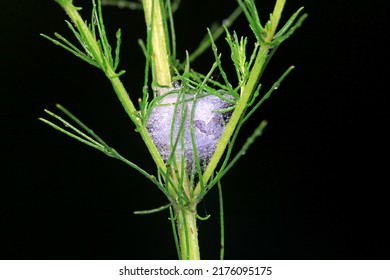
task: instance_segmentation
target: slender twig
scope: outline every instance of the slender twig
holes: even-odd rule
[[[172,205],[171,207],[169,207],[170,214],[170,218],[172,229],[173,234],[174,238],[175,246],[177,251],[178,257],[181,261],[182,258],[180,246],[178,236],[176,229],[175,219],[174,212],[172,209]]]
[[[164,205],[160,207],[148,210],[138,210],[133,212],[134,214],[139,215],[144,215],[157,213],[167,209],[170,207],[171,207],[171,203]]]
[[[225,241],[224,222],[224,213],[223,196],[222,191],[221,180],[219,180],[218,183],[219,204],[220,214],[220,247],[221,245],[220,252],[220,260],[222,260],[224,259],[225,247]]]

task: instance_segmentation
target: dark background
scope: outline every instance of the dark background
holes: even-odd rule
[[[223,180],[226,223],[226,259],[389,259],[389,232],[386,228],[389,216],[389,151],[386,133],[389,127],[388,77],[385,73],[388,63],[388,31],[385,27],[388,5],[386,1],[290,1],[285,10],[285,19],[302,5],[309,16],[302,26],[277,52],[263,77],[264,89],[271,85],[288,66],[293,64],[297,67],[244,128],[239,143],[243,143],[262,118],[270,122],[263,135]],[[44,108],[53,109],[56,102],[66,106],[120,152],[152,173],[155,169],[151,158],[102,73],[39,36],[41,32],[50,35],[57,31],[69,38],[73,38],[64,22],[66,15],[54,1],[5,1],[0,10],[2,83],[0,120],[1,124],[0,259],[177,259],[167,211],[147,216],[133,216],[132,211],[157,207],[166,203],[164,196],[144,177],[121,163],[66,137],[38,121]],[[123,30],[123,42],[120,68],[128,70],[123,80],[135,103],[142,89],[144,60],[136,40],[145,36],[143,12],[104,8],[105,22],[111,35],[120,26]],[[185,50],[193,50],[213,22],[223,20],[235,7],[235,1],[187,1],[175,15],[179,57],[183,59]],[[203,259],[217,259],[219,252],[219,235],[217,190],[213,189],[199,206],[201,215],[211,214],[211,219],[199,223],[201,255]],[[211,66],[212,60],[209,52],[192,66],[205,72]],[[242,15],[233,27],[242,35],[252,36]],[[262,16],[269,15],[274,1],[259,1]],[[218,40],[225,65],[231,62],[224,40]],[[83,15],[89,17],[90,1],[75,1],[76,5],[84,6]]]

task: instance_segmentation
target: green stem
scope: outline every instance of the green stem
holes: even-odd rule
[[[126,111],[130,118],[132,119],[136,126],[137,130],[140,134],[154,160],[158,167],[162,172],[166,172],[166,167],[152,139],[151,138],[149,133],[144,125],[143,126],[140,118],[136,117],[137,112],[130,109],[135,107],[134,106],[128,95],[126,90],[118,77],[112,78],[110,80],[115,92],[116,92],[119,99]],[[111,67],[109,69],[113,71]]]
[[[198,240],[198,235],[196,221],[197,216],[196,205],[192,204],[193,205],[177,207],[176,210],[177,228],[178,232],[180,249],[181,259],[184,260],[200,260],[200,256]]]
[[[171,86],[171,79],[169,61],[169,57],[168,55],[166,37],[164,29],[164,22],[162,17],[162,13],[161,9],[160,0],[142,0],[143,4],[145,16],[146,23],[148,28],[151,28],[152,36],[152,61],[153,73],[155,77],[156,82],[161,86]]]
[[[223,135],[220,139],[217,146],[216,150],[211,159],[209,164],[203,174],[203,184],[206,184],[211,177],[214,171],[223,155],[232,135],[234,132],[244,111],[246,108],[251,96],[254,91],[261,73],[269,50],[269,46],[263,46],[260,50],[256,58],[254,65],[252,69],[247,83],[241,89],[241,97],[238,101],[232,115],[230,120],[226,126],[225,131]],[[199,194],[201,189],[199,183],[195,190],[195,194]]]
[[[272,17],[270,29],[265,37],[264,43],[261,44],[259,52],[256,57],[253,67],[250,72],[249,78],[245,85],[241,87],[241,96],[237,103],[230,120],[226,126],[225,131],[219,141],[216,149],[206,169],[203,174],[203,184],[207,184],[208,181],[212,176],[229,143],[230,140],[244,112],[251,97],[256,89],[260,76],[264,69],[266,63],[266,59],[270,49],[269,43],[272,41],[286,0],[277,0]],[[201,192],[201,187],[199,182],[195,189],[194,194],[198,196]]]
[[[225,247],[225,243],[224,224],[224,215],[223,196],[221,183],[222,182],[218,181],[218,189],[219,199],[220,217],[220,247],[221,245],[220,252],[220,260],[224,260]]]
[[[181,165],[179,162],[177,165],[178,171],[172,170],[170,174],[174,184],[167,182],[168,190],[176,199],[175,203],[176,223],[179,240],[180,253],[181,259],[190,260],[199,260],[200,258],[196,220],[197,216],[196,203],[188,205],[188,201],[192,201],[192,194],[187,175],[185,171],[181,170]],[[161,86],[171,86],[171,78],[169,61],[169,57],[167,49],[168,41],[168,34],[165,33],[162,8],[160,0],[142,0],[143,4],[147,28],[151,28],[152,36],[152,55],[151,59],[152,63],[152,72],[154,76],[154,82]],[[181,195],[176,194],[181,193]]]
[[[88,42],[89,49],[96,62],[100,65],[105,65],[104,71],[106,75],[110,80],[111,84],[127,114],[136,126],[137,130],[141,135],[156,164],[161,171],[165,173],[166,167],[162,159],[145,126],[142,125],[141,118],[137,117],[138,113],[135,107],[122,83],[117,74],[107,59],[102,53],[96,40],[92,33],[78,12],[78,8],[74,6],[71,0],[56,0],[63,8],[76,26],[83,35],[86,42]]]
[[[274,5],[274,10],[272,14],[271,25],[270,31],[266,40],[266,42],[271,42],[272,39],[276,32],[281,16],[283,10],[285,5],[286,0],[277,0],[275,6]]]

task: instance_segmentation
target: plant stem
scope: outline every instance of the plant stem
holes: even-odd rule
[[[160,0],[142,0],[143,4],[147,28],[151,28],[152,36],[152,59],[153,75],[155,75],[155,81],[161,86],[171,86],[171,79],[169,62],[169,58],[167,48],[167,38],[164,29],[164,23],[162,17],[162,13],[161,9]]]
[[[263,68],[266,57],[268,53],[269,47],[262,47],[259,52],[248,80],[247,84],[241,88],[241,97],[237,103],[230,120],[226,126],[224,133],[218,142],[218,144],[214,154],[213,155],[208,166],[203,174],[203,184],[206,184],[211,177],[217,165],[222,157],[231,137],[233,134],[246,107],[254,89],[257,84],[258,79]],[[200,184],[197,184],[194,194],[199,194],[201,191]]]
[[[217,147],[203,175],[203,184],[207,184],[222,157],[229,142],[247,106],[247,105],[255,90],[262,72],[263,72],[267,56],[269,52],[270,48],[269,44],[272,40],[275,34],[276,29],[279,22],[284,5],[286,0],[277,0],[272,16],[271,25],[265,37],[264,43],[261,43],[259,52],[255,60],[253,67],[250,72],[250,75],[246,84],[241,87],[241,96],[237,103],[230,120],[226,126],[224,133],[218,142]],[[194,191],[194,194],[197,195],[201,193],[201,187],[199,182]]]
[[[197,228],[196,221],[197,217],[196,204],[190,204],[192,205],[179,207],[176,210],[177,228],[178,232],[180,249],[181,259],[184,260],[200,260],[200,254],[199,249]]]
[[[272,14],[271,24],[271,28],[266,40],[266,42],[271,42],[272,39],[276,32],[277,27],[280,20],[283,9],[285,5],[286,0],[277,0],[275,6],[274,5],[274,10]]]
[[[109,79],[116,94],[127,114],[136,126],[137,130],[141,135],[156,164],[161,171],[165,173],[166,167],[162,159],[145,126],[142,125],[141,119],[137,117],[138,113],[135,107],[121,81],[113,68],[110,64],[107,58],[103,55],[95,38],[82,18],[73,4],[71,0],[56,0],[64,9],[72,21],[83,35],[86,42],[88,42],[89,50],[96,61],[99,65],[105,65],[105,69],[104,72]]]
[[[112,85],[120,101],[128,114],[135,124],[137,128],[137,130],[140,134],[155,162],[159,169],[163,172],[165,172],[166,168],[165,164],[162,159],[153,141],[150,136],[150,135],[145,126],[143,126],[141,120],[136,116],[137,112],[133,112],[127,108],[135,107],[134,106],[128,95],[126,90],[118,77],[110,79]]]
[[[196,203],[187,203],[192,200],[192,196],[186,172],[180,172],[180,163],[178,163],[179,172],[172,170],[171,174],[174,184],[166,182],[168,190],[176,199],[174,206],[176,215],[176,223],[179,240],[180,254],[181,259],[190,260],[199,260],[200,258],[196,220],[197,216]],[[162,15],[162,8],[160,0],[142,0],[143,4],[146,22],[148,30],[151,29],[152,35],[152,58],[151,56],[153,77],[154,82],[161,86],[171,86],[171,79],[169,59],[167,48],[168,33],[167,35],[164,28],[164,23]],[[176,194],[182,192],[182,196]],[[178,179],[183,176],[182,180]]]
[[[224,260],[225,246],[225,242],[224,223],[224,213],[223,200],[223,196],[221,183],[222,182],[218,181],[218,190],[219,198],[220,216],[220,243],[221,247],[220,252],[220,260]]]

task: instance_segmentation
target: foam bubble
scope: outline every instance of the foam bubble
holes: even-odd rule
[[[195,166],[194,143],[196,149],[199,160],[203,165],[207,163],[215,151],[217,143],[224,131],[226,122],[230,116],[230,113],[215,112],[215,110],[225,109],[232,106],[231,103],[216,96],[203,93],[196,94],[172,93],[162,98],[156,104],[153,108],[149,116],[147,123],[147,128],[165,163],[169,158],[176,144],[175,155],[178,160],[184,155],[187,168],[191,170],[195,170]],[[191,124],[192,126],[195,140],[193,144],[191,135]],[[225,95],[228,99],[234,99],[229,95]],[[190,120],[193,115],[193,121]]]

